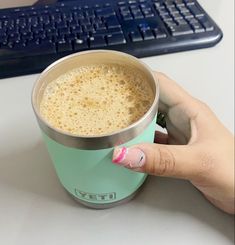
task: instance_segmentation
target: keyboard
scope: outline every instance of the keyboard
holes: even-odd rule
[[[53,4],[4,9],[0,10],[0,78],[36,73],[40,72],[50,64],[56,60],[66,55],[84,50],[101,49],[108,49],[122,51],[133,55],[137,57],[143,57],[202,48],[213,46],[219,42],[222,38],[222,33],[220,29],[204,10],[196,0],[122,0],[118,1],[110,0],[95,0],[84,1],[86,0],[72,1],[67,0]]]

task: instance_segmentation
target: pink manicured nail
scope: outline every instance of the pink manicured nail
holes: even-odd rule
[[[144,165],[145,161],[145,155],[143,151],[142,151],[138,148],[132,147],[134,148],[118,147],[114,149],[113,157],[112,162],[113,160],[113,163],[127,167],[134,168],[142,167]]]

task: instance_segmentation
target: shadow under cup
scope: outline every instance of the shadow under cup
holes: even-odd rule
[[[41,129],[43,138],[53,162],[56,171],[62,185],[75,199],[89,207],[96,208],[108,208],[131,199],[135,194],[146,178],[146,174],[135,172],[125,168],[112,164],[112,157],[113,147],[123,145],[127,147],[142,142],[153,142],[155,129],[159,95],[159,86],[155,77],[147,66],[135,57],[120,52],[100,50],[94,50],[77,53],[63,58],[55,62],[42,72],[34,86],[32,94],[32,104],[38,122]],[[40,114],[39,108],[43,93],[47,85],[61,75],[80,66],[94,65],[97,64],[117,64],[136,69],[143,74],[150,86],[155,96],[153,103],[144,116],[137,121],[126,128],[106,135],[87,137],[67,133],[48,124]]]

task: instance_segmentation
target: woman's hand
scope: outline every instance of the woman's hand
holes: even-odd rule
[[[135,145],[129,148],[115,148],[113,156],[113,162],[133,170],[159,176],[164,176],[187,179],[204,194],[206,198],[216,206],[228,213],[234,213],[234,137],[221,123],[207,105],[196,99],[191,96],[172,80],[160,73],[156,73],[160,84],[160,92],[159,111],[165,114],[166,120],[167,135],[156,131],[155,140],[156,144],[141,144]]]

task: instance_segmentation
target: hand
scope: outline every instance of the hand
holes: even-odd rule
[[[186,179],[190,181],[196,188],[200,190],[209,201],[219,208],[229,213],[234,214],[234,137],[221,123],[207,105],[196,99],[191,96],[173,81],[161,73],[155,73],[159,79],[160,87],[160,92],[159,111],[166,115],[166,121],[167,135],[156,131],[155,140],[156,144],[143,144],[135,145],[129,148],[115,148],[113,156],[113,162],[133,170],[159,176],[165,176]]]

